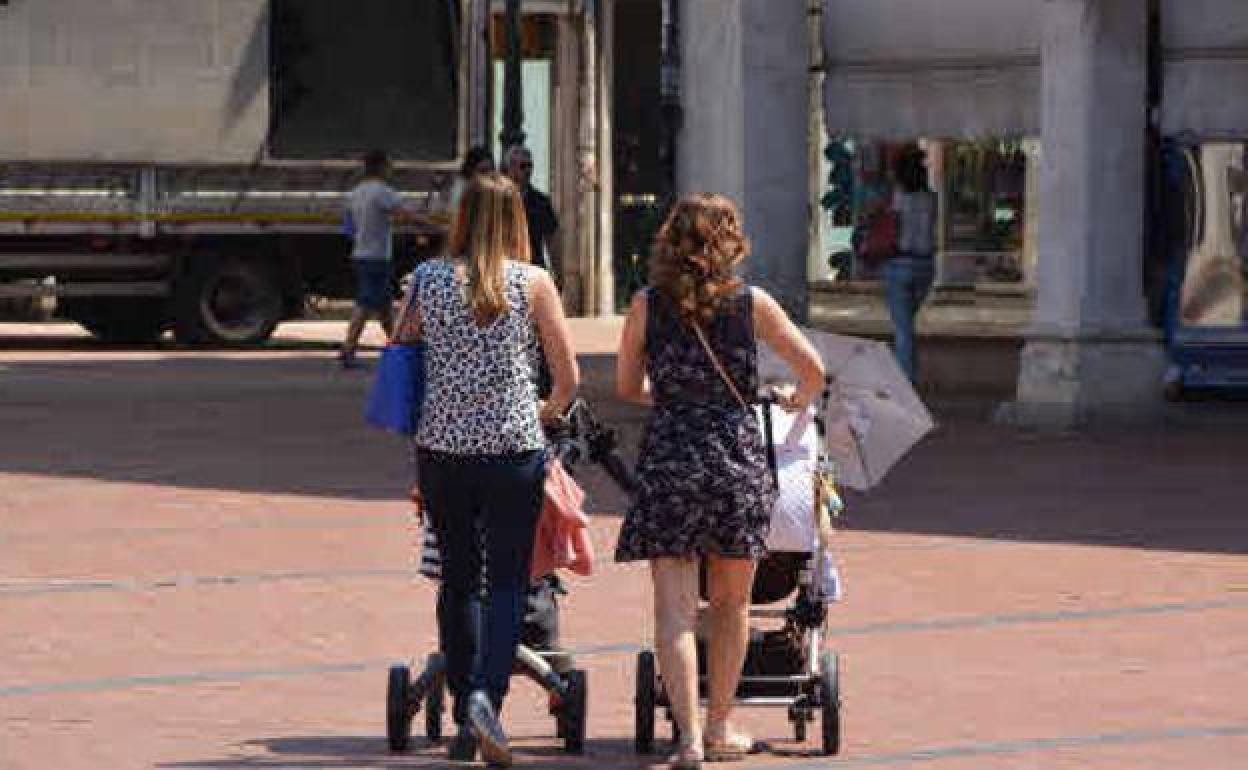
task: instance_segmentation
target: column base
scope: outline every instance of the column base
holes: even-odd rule
[[[996,422],[1043,430],[1068,430],[1094,423],[1135,423],[1156,421],[1162,418],[1164,411],[1162,391],[1165,356],[1159,333],[1142,328],[1115,333],[1104,332],[1066,335],[1036,332],[1029,333],[1022,352],[1016,400],[1000,405],[996,415]]]

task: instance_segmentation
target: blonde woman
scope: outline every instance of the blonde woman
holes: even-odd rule
[[[450,258],[426,262],[416,269],[413,282],[415,331],[408,329],[404,336],[420,335],[426,342],[426,396],[415,440],[420,489],[442,545],[442,581],[439,599],[439,629],[459,733],[451,746],[451,758],[471,762],[478,748],[491,766],[509,766],[512,754],[498,718],[513,667],[537,519],[542,502],[546,457],[542,422],[563,413],[575,395],[578,373],[560,300],[548,272],[530,265],[523,202],[513,182],[494,172],[479,175],[465,187],[450,240]],[[539,340],[550,362],[554,387],[549,399],[540,405],[535,391],[535,351]],[[478,531],[485,542],[486,592],[481,596]]]
[[[723,196],[697,193],[678,201],[656,238],[650,267],[651,287],[634,297],[624,328],[618,358],[617,387],[621,398],[653,406],[637,463],[638,492],[623,522],[616,551],[617,561],[647,560],[652,564],[657,657],[682,742],[670,761],[673,768],[696,768],[705,760],[741,759],[754,741],[728,721],[747,646],[748,605],[756,562],[763,554],[776,490],[766,462],[765,448],[753,410],[740,402],[752,400],[758,388],[756,340],[766,341],[799,374],[799,388],[784,399],[786,409],[805,409],[824,388],[824,372],[817,354],[769,294],[744,284],[735,274],[750,249],[735,205]],[[699,561],[706,561],[709,605],[707,637],[709,687],[705,731],[699,721],[695,631]]]

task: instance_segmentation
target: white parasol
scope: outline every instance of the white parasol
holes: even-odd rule
[[[803,328],[803,332],[822,357],[829,380],[829,396],[823,416],[828,455],[836,464],[837,482],[861,490],[871,489],[934,425],[931,415],[898,365],[888,346],[881,342]],[[763,346],[760,352],[759,371],[764,383],[792,380],[793,376],[786,365],[771,351]]]

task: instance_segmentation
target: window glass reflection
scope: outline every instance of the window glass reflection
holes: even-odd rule
[[[1035,224],[1039,142],[1027,139],[993,139],[977,141],[926,140],[917,142],[925,154],[930,185],[941,201],[937,229],[937,283],[946,286],[972,286],[996,283],[1016,284],[1029,282],[1035,260]],[[881,266],[864,257],[863,243],[868,240],[879,209],[888,205],[896,188],[894,161],[906,149],[906,143],[841,138],[830,141],[825,152],[826,189],[819,202],[825,214],[822,250],[827,257],[827,272],[822,276],[830,280],[878,280]]]
[[[1202,327],[1239,326],[1248,321],[1248,304],[1245,300],[1245,273],[1248,269],[1248,142],[1208,142],[1186,148],[1178,156],[1180,165],[1178,169],[1180,195],[1170,201],[1170,206],[1180,206],[1185,226],[1175,268],[1183,276],[1178,298],[1180,323],[1185,326]]]

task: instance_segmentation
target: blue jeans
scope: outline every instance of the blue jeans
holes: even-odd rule
[[[895,354],[902,369],[912,382],[917,382],[918,357],[916,347],[915,318],[932,285],[934,277],[934,266],[931,258],[902,254],[888,261],[884,266],[886,298],[895,329]]]
[[[418,456],[421,493],[437,527],[442,559],[442,582],[439,590],[438,609],[440,643],[446,657],[448,687],[455,699],[454,719],[463,724],[465,698],[475,690],[484,690],[498,708],[508,690],[530,579],[529,572],[537,522],[542,505],[546,463],[545,451],[537,450],[501,455],[458,455],[420,450]],[[479,531],[485,540],[485,591],[482,595]]]
[[[363,309],[375,312],[387,310],[393,299],[391,289],[391,265],[389,260],[375,259],[353,258],[352,262],[356,283],[356,305]]]

